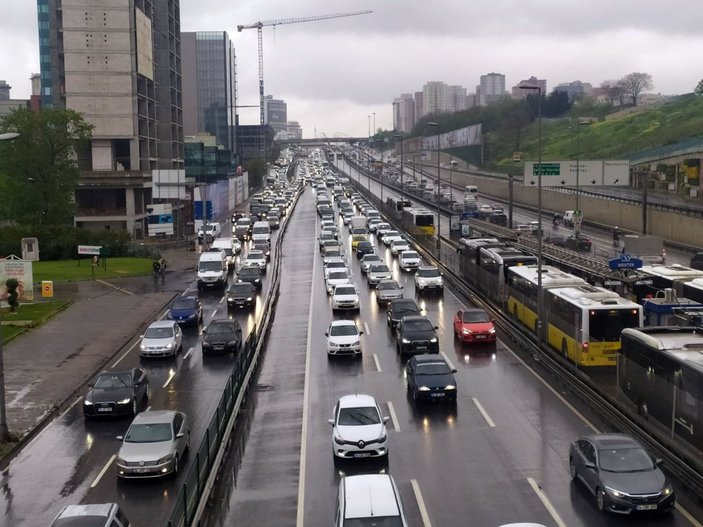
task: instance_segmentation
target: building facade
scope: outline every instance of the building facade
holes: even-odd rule
[[[235,121],[234,115],[236,103],[236,57],[233,45],[227,33],[223,31],[207,31],[203,32],[185,32],[181,33],[182,47],[183,87],[183,126],[185,135],[190,136],[201,133],[215,135],[218,144],[231,151],[235,150],[235,134],[232,127]]]
[[[271,95],[266,95],[264,101],[265,123],[271,127],[274,131],[274,134],[286,133],[288,128],[287,113],[287,103],[283,100],[276,99]]]
[[[447,84],[441,81],[431,81],[423,85],[423,116],[424,116],[446,112],[447,100]]]
[[[30,107],[30,100],[22,99],[11,99],[10,94],[11,86],[3,80],[0,80],[0,117],[7,115],[16,109]]]
[[[288,137],[291,139],[303,139],[303,132],[301,127],[298,121],[288,121],[287,125]]]
[[[505,75],[493,72],[480,76],[480,88],[477,88],[477,93],[479,97],[479,105],[483,106],[497,102],[497,100],[504,96],[506,92],[505,87]]]
[[[593,87],[590,83],[586,83],[579,80],[570,82],[561,83],[554,87],[554,91],[567,93],[570,101],[572,101],[578,98],[586,97],[590,97],[594,95]]]
[[[455,112],[462,111],[467,109],[467,90],[461,86],[447,86],[446,91],[446,105],[445,112]]]
[[[180,0],[37,0],[39,29],[41,99],[43,107],[64,107],[81,113],[94,128],[89,150],[80,155],[81,176],[76,194],[76,225],[88,228],[126,229],[138,238],[146,233],[146,205],[152,201],[153,173],[160,170],[184,172],[183,125],[181,79]]]
[[[399,132],[408,133],[412,130],[416,122],[415,109],[415,100],[413,94],[409,93],[401,94],[401,95],[393,101],[393,129]]]
[[[541,93],[545,95],[547,94],[547,79],[538,79],[534,76],[532,76],[528,79],[519,81],[517,85],[513,86],[511,90],[511,96],[516,99],[525,99],[529,95],[535,93],[533,89],[527,90],[519,87],[523,85],[533,86],[537,86],[541,88]]]

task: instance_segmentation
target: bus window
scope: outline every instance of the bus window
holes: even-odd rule
[[[589,315],[590,340],[598,342],[611,342],[619,340],[623,328],[635,328],[639,326],[639,313],[635,310],[630,309],[608,310],[601,309],[599,310],[590,310]]]

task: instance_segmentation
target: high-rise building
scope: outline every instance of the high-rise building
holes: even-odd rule
[[[447,102],[446,103],[447,89],[447,85],[441,81],[431,81],[423,85],[423,116],[428,115],[442,113],[446,112]]]
[[[409,93],[402,94],[393,101],[393,129],[399,132],[405,133],[409,133],[415,125],[415,100],[413,94]]]
[[[456,112],[464,110],[467,108],[466,104],[467,90],[461,86],[446,86],[446,104],[445,111],[450,112]]]
[[[424,114],[424,110],[423,91],[418,91],[414,93],[415,109],[415,122],[421,119]]]
[[[303,135],[302,129],[298,121],[288,121],[287,125],[287,129],[289,138],[294,139],[302,139]]]
[[[182,49],[183,89],[183,122],[184,134],[188,136],[204,133],[215,135],[218,144],[229,150],[235,150],[235,135],[232,126],[235,122],[234,115],[236,103],[235,50],[226,31],[204,31],[202,32],[185,32],[181,33]]]
[[[480,92],[476,92],[479,96],[479,105],[484,106],[496,102],[497,100],[505,95],[505,75],[497,73],[489,73],[480,76]]]
[[[547,95],[547,83],[546,79],[538,79],[534,76],[532,76],[528,79],[519,81],[517,85],[513,86],[511,92],[512,97],[516,99],[525,99],[528,95],[536,93],[533,89],[523,89],[519,87],[523,85],[532,86],[537,86],[541,88],[541,93]]]
[[[94,128],[90,148],[79,157],[81,175],[75,197],[77,212],[74,222],[78,227],[126,229],[138,238],[146,234],[147,205],[159,197],[163,171],[168,171],[168,186],[177,186],[179,199],[185,198],[185,185],[181,77],[180,0],[37,0],[38,14],[42,107],[63,107],[80,112]]]
[[[264,110],[266,122],[274,131],[275,134],[287,132],[287,105],[285,101],[276,99],[271,95],[267,95],[264,99]]]

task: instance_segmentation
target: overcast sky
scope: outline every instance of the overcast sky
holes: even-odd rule
[[[334,0],[230,0],[181,0],[182,31],[227,30],[235,45],[238,64],[239,105],[258,105],[256,29],[237,32],[236,25],[268,20],[372,9],[373,14],[264,28],[265,92],[288,102],[288,119],[300,121],[305,136],[340,133],[365,136],[368,132],[368,116],[375,112],[376,128],[392,128],[392,100],[401,93],[420,91],[425,82],[435,80],[461,85],[473,92],[481,74],[498,72],[506,75],[506,89],[532,75],[547,79],[549,89],[561,82],[581,80],[597,86],[605,79],[615,79],[635,70],[652,74],[655,93],[676,94],[691,92],[703,75],[703,33],[700,29],[701,4],[699,0]],[[35,0],[5,1],[0,15],[0,78],[9,82],[13,99],[30,96],[29,75],[39,70]],[[241,109],[240,123],[258,124],[258,109]]]

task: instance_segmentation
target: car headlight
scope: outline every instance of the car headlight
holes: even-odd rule
[[[450,385],[446,385],[444,389],[447,390],[455,390],[456,388],[456,386],[452,384],[448,384]]]
[[[84,405],[87,406],[89,406],[93,405],[93,402],[87,399],[84,400]]]
[[[431,338],[429,342],[432,343],[437,343],[437,339],[438,340],[436,337],[432,337],[434,338]]]
[[[463,334],[468,335],[472,333],[469,329],[465,328],[463,328],[462,331]]]
[[[234,300],[234,298],[232,297],[228,297],[227,300],[229,302],[233,302]]]
[[[426,282],[425,279],[418,279],[418,283],[421,285],[425,285]]]
[[[122,465],[126,465],[127,462],[122,458],[121,457],[117,457],[116,462],[117,464]]]
[[[237,341],[230,341],[229,343],[228,341],[228,346],[235,346],[237,345]]]
[[[209,342],[205,341],[202,342],[202,347],[205,348],[210,348],[211,346],[211,344]]]
[[[379,442],[383,442],[386,441],[387,437],[387,435],[384,431],[381,436],[379,436],[378,440]]]
[[[248,301],[252,301],[253,299],[253,297],[247,297],[246,301],[247,300]]]
[[[671,484],[667,484],[662,491],[662,493],[664,496],[668,496],[672,494],[674,492],[673,488]]]
[[[124,405],[128,404],[131,402],[131,398],[127,398],[117,401],[117,404]]]
[[[491,328],[489,331],[490,334],[495,334],[496,332],[495,328]]]
[[[354,346],[358,346],[360,345],[360,341],[358,340],[356,341],[355,341],[350,345]]]
[[[169,462],[173,460],[173,455],[171,454],[168,455],[161,458],[157,461],[157,464],[161,464]]]
[[[404,344],[409,344],[411,341],[409,339],[403,338],[402,337],[401,342]]]
[[[141,344],[140,342],[140,349],[142,350],[146,350],[147,348],[146,344],[142,342]]]
[[[166,346],[167,349],[171,349],[173,347],[173,343],[169,342]]]
[[[605,486],[606,491],[610,494],[615,497],[621,498],[627,496],[627,494],[618,490],[612,488],[607,486]]]
[[[426,386],[421,386],[417,389],[420,391],[430,391],[430,388]]]
[[[336,443],[340,445],[346,444],[345,443],[345,441],[340,437],[336,435],[334,437],[335,444]]]

